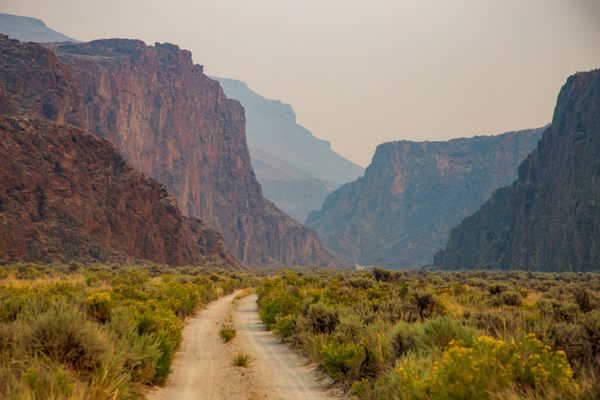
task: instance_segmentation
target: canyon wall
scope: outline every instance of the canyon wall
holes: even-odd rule
[[[173,265],[191,264],[236,267],[241,266],[225,248],[220,234],[206,227],[198,220],[185,218],[177,207],[175,200],[162,185],[147,178],[129,166],[111,143],[71,125],[63,125],[39,118],[0,116],[0,258],[5,261],[66,261],[74,259],[110,260],[143,259]]]
[[[515,269],[550,271],[590,271],[600,269],[600,70],[575,74],[569,78],[559,94],[551,126],[546,129],[536,149],[523,161],[518,170],[518,179],[509,186],[500,189],[475,213],[452,230],[445,249],[435,255],[435,267],[450,269],[476,268]]]
[[[541,134],[539,129],[492,136],[482,136],[438,142],[422,142],[402,141],[385,143],[379,146],[364,176],[353,182],[343,186],[328,196],[321,210],[310,215],[306,223],[318,232],[324,243],[333,250],[346,255],[362,265],[377,265],[391,268],[416,267],[431,264],[434,253],[446,243],[450,228],[477,209],[490,195],[493,190],[510,182],[516,177],[517,166],[535,146]]]
[[[299,224],[265,199],[253,172],[246,143],[244,110],[237,101],[227,99],[218,83],[204,75],[202,66],[193,64],[190,53],[170,44],[147,46],[141,41],[120,39],[102,40],[77,44],[54,44],[45,48],[32,43],[22,44],[4,37],[0,38],[0,73],[3,81],[0,85],[0,110],[6,113],[35,115],[76,125],[114,143],[132,165],[148,176],[166,185],[184,214],[202,219],[206,224],[222,233],[226,245],[239,259],[248,264],[293,265],[331,265],[339,263],[337,257],[322,247],[315,233]]]

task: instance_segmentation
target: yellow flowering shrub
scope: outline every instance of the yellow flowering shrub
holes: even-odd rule
[[[440,358],[423,367],[423,360],[417,362],[411,357],[406,357],[400,360],[393,371],[386,378],[385,383],[380,383],[380,397],[415,399],[481,399],[490,398],[492,394],[515,388],[524,393],[535,393],[542,396],[547,393],[563,398],[574,397],[578,391],[578,387],[573,378],[573,373],[563,351],[554,351],[543,344],[535,335],[531,334],[517,342],[507,342],[487,336],[480,336],[474,339],[472,346],[466,346],[459,342],[452,342]]]

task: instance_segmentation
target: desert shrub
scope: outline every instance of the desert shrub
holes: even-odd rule
[[[576,324],[560,321],[550,326],[547,332],[539,333],[548,335],[548,342],[553,348],[563,350],[566,354],[572,366],[579,369],[589,365],[593,359],[593,353],[592,344],[584,327],[580,324]]]
[[[71,308],[60,306],[54,308],[47,312],[33,317],[27,323],[28,328],[23,334],[23,346],[35,356],[47,357],[51,360],[68,365],[76,370],[84,372],[91,372],[98,369],[107,356],[110,344],[107,333],[83,318],[83,316]]]
[[[289,338],[293,334],[296,325],[295,320],[291,315],[286,315],[282,317],[278,317],[275,323],[270,327],[273,331],[279,338],[283,340]]]
[[[442,317],[436,319],[430,320],[423,324],[420,334],[416,338],[417,347],[424,349],[445,349],[452,341],[459,341],[462,343],[470,344],[475,333],[473,329],[465,327],[455,320],[447,317]]]
[[[14,288],[11,287],[7,288],[3,288],[2,292],[0,292],[0,323],[15,321],[21,312],[26,306],[31,304],[31,291],[26,288]]]
[[[227,343],[235,338],[236,334],[236,331],[232,326],[223,324],[220,330],[219,331],[219,337],[224,341],[222,342]]]
[[[393,274],[391,271],[385,270],[377,267],[373,269],[373,278],[377,281],[390,282],[393,278]]]
[[[585,315],[582,320],[582,324],[586,332],[591,346],[592,354],[594,358],[596,365],[600,366],[600,360],[598,359],[600,356],[600,310],[594,310]]]
[[[502,284],[493,284],[488,287],[488,290],[491,295],[499,295],[506,291],[508,289],[506,285]]]
[[[416,348],[418,339],[423,335],[422,326],[404,322],[396,323],[389,333],[391,350],[394,358],[399,358]]]
[[[158,345],[161,355],[156,364],[155,380],[160,383],[164,381],[170,370],[170,366],[176,350],[181,342],[183,326],[181,322],[171,310],[158,309],[156,310],[149,310],[145,311],[140,315],[137,326],[138,335],[151,334],[156,336],[158,340]]]
[[[413,293],[412,300],[413,305],[416,307],[419,316],[422,321],[430,317],[433,313],[437,304],[433,292],[420,290]]]
[[[326,371],[333,377],[341,380],[354,379],[360,376],[360,370],[366,356],[365,350],[363,346],[358,345],[351,343],[340,343],[336,341],[328,341],[322,345],[320,350],[321,364]]]
[[[307,313],[307,319],[313,333],[324,333],[331,334],[337,326],[339,322],[339,313],[335,308],[319,303],[315,303],[310,306]]]
[[[365,357],[362,363],[360,371],[360,376],[375,377],[382,373],[391,363],[394,357],[390,338],[388,333],[389,327],[387,324],[380,322],[368,326],[365,334],[361,342],[365,353]]]
[[[594,307],[592,296],[589,290],[579,287],[574,289],[573,293],[574,299],[580,310],[585,313],[592,311]]]
[[[347,342],[360,343],[361,339],[365,332],[366,328],[363,318],[361,316],[354,314],[344,315],[340,316],[338,324],[334,333],[335,338],[343,342]]]
[[[554,352],[544,345],[534,336],[529,336],[516,343],[509,343],[486,336],[474,338],[472,346],[465,346],[458,342],[453,342],[440,358],[428,364],[422,359],[417,361],[410,357],[400,360],[393,371],[387,374],[376,387],[378,395],[382,398],[417,399],[421,398],[440,399],[482,399],[491,398],[492,394],[508,390],[512,390],[522,394],[531,393],[556,395],[557,398],[574,398],[578,392],[578,387],[573,378],[573,373],[563,351]]]
[[[251,356],[246,354],[240,353],[236,353],[232,358],[232,366],[247,368],[253,360]]]
[[[112,300],[110,292],[97,292],[91,294],[86,298],[85,303],[85,308],[88,315],[97,321],[101,323],[105,323],[109,320],[112,304]]]
[[[22,280],[31,280],[35,279],[40,278],[42,277],[42,273],[38,271],[39,270],[32,265],[20,265],[17,267],[17,271],[15,275],[16,278]]]
[[[516,307],[522,304],[522,296],[520,293],[513,291],[507,291],[502,293],[499,297],[499,301],[500,305],[504,305]]]
[[[160,379],[155,379],[157,366],[162,356],[161,345],[160,340],[155,333],[145,333],[140,335],[136,327],[138,315],[133,307],[121,307],[112,308],[109,326],[110,330],[117,342],[118,351],[122,354],[124,368],[130,373],[132,381],[143,383],[157,383]]]
[[[273,293],[271,293],[267,296],[259,296],[258,300],[260,308],[259,314],[262,321],[269,327],[276,322],[278,318],[288,315],[297,315],[301,308],[302,304],[302,300],[299,298],[288,293],[283,288]]]

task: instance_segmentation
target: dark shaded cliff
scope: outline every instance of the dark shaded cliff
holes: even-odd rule
[[[467,218],[451,231],[446,248],[436,254],[434,266],[451,269],[471,268],[518,269],[549,271],[588,271],[600,269],[600,69],[591,72],[579,73],[569,78],[559,94],[551,126],[546,129],[535,151],[520,165],[518,178],[512,185],[500,189],[473,215]]]
[[[386,143],[378,146],[371,164],[357,181],[347,184],[329,195],[321,210],[310,215],[306,223],[318,232],[324,243],[333,250],[346,255],[362,265],[378,265],[391,268],[414,267],[430,264],[435,251],[441,247],[447,239],[450,228],[474,211],[489,197],[493,190],[513,180],[516,176],[517,166],[534,147],[541,134],[540,129],[508,133],[496,136],[479,136],[471,138],[455,139],[445,142],[419,142],[403,141]]]
[[[144,259],[174,265],[194,264],[200,265],[213,264],[239,268],[239,264],[226,250],[219,234],[205,226],[197,219],[190,220],[181,214],[174,199],[162,185],[146,178],[127,164],[111,143],[73,126],[54,123],[46,119],[0,116],[0,240],[0,259],[7,261],[57,260],[62,261],[79,258],[102,260],[129,258]]]
[[[254,169],[266,197],[274,202],[279,207],[303,223],[311,210],[319,209],[328,194],[343,184],[357,179],[363,173],[364,169],[341,156],[332,150],[329,142],[317,138],[308,130],[297,123],[295,113],[291,106],[280,101],[267,99],[252,90],[243,82],[237,80],[221,78],[213,78],[219,81],[228,97],[240,101],[245,110],[247,138]]]
[[[299,224],[262,197],[261,188],[253,174],[244,131],[244,110],[237,101],[227,99],[218,83],[204,75],[202,66],[192,64],[190,53],[170,44],[147,46],[141,41],[116,39],[95,41],[90,43],[53,45],[48,49],[32,43],[23,44],[1,36],[0,41],[0,111],[7,113],[36,115],[79,126],[114,143],[132,165],[145,174],[163,183],[174,196],[183,214],[201,218],[206,224],[222,233],[227,246],[242,262],[250,264],[310,265],[328,265],[337,263],[336,257],[322,247],[315,233]]]

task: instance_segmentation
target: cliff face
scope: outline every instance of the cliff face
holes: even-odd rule
[[[328,193],[343,184],[356,179],[364,172],[362,168],[334,152],[328,142],[318,139],[309,131],[297,123],[295,114],[291,106],[276,100],[267,99],[250,89],[244,82],[222,78],[214,78],[219,81],[228,97],[240,101],[245,110],[247,139],[255,172],[263,190],[264,195],[282,209],[300,221],[305,221],[310,211],[320,208]]]
[[[445,268],[485,268],[506,269],[513,268],[550,271],[588,271],[600,269],[600,70],[572,75],[561,90],[554,113],[552,125],[544,131],[543,136],[534,152],[520,165],[518,179],[509,186],[498,190],[478,211],[452,230],[446,248],[435,255],[435,266]]]
[[[69,122],[112,141],[134,167],[165,185],[175,197],[183,214],[199,217],[208,225],[222,233],[227,246],[243,262],[251,264],[324,265],[336,263],[335,257],[320,245],[315,233],[303,227],[262,197],[261,188],[252,171],[244,130],[244,110],[237,101],[227,99],[218,83],[204,75],[202,66],[192,64],[190,53],[170,44],[159,44],[151,48],[136,40],[101,40],[88,43],[52,45],[51,51],[34,44],[24,44],[1,37],[0,74],[3,79],[0,106],[14,113],[39,115],[61,122]],[[44,77],[36,81],[28,81],[28,72]]]
[[[378,146],[372,162],[363,176],[356,181],[343,186],[328,196],[321,210],[310,215],[306,223],[318,232],[325,244],[333,250],[346,255],[364,265],[378,265],[391,268],[414,267],[430,264],[435,251],[441,247],[447,239],[450,228],[472,212],[487,199],[494,189],[506,184],[515,178],[518,165],[534,147],[541,134],[541,129],[486,137],[482,136],[464,139],[456,139],[445,142],[419,142],[403,141],[386,143]]]
[[[225,249],[219,234],[203,225],[199,220],[189,220],[181,214],[174,199],[161,184],[149,180],[131,168],[109,142],[70,125],[57,124],[46,119],[2,116],[0,120],[0,243],[0,259],[7,261],[59,260],[64,261],[76,258],[104,260],[130,257],[175,265],[207,263],[238,267],[238,263]]]

